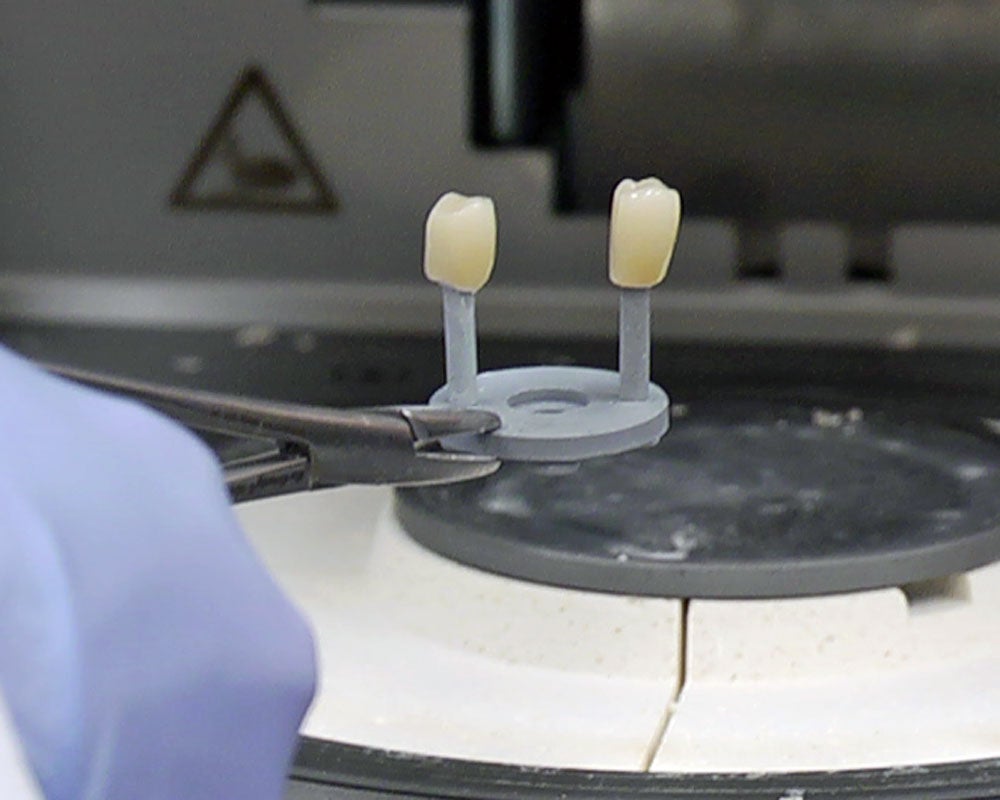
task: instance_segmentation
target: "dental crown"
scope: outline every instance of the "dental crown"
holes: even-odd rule
[[[656,178],[651,177],[638,181],[624,179],[617,186],[613,196],[609,240],[609,276],[612,283],[622,288],[650,288],[658,284],[665,278],[678,236],[681,212],[680,194]]]
[[[425,228],[424,273],[431,281],[465,292],[476,292],[488,282],[495,264],[497,229],[496,213],[492,199],[481,196],[468,197],[456,192],[450,192],[443,195],[432,208],[427,218]]]

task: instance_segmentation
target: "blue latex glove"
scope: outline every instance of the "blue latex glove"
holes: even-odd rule
[[[56,379],[0,347],[0,681],[29,760],[49,800],[279,800],[298,727],[315,687],[314,653],[308,628],[263,569],[234,518],[214,455],[193,435],[142,406]]]

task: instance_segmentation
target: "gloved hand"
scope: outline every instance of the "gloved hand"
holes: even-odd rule
[[[209,450],[189,432],[141,406],[56,379],[0,347],[0,683],[29,759],[49,800],[279,800],[298,727],[315,687],[314,653],[308,628],[264,570],[233,517],[217,462]]]

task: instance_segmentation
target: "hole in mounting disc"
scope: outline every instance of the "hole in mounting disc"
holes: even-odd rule
[[[589,402],[588,397],[581,392],[563,389],[539,389],[523,391],[510,397],[507,401],[508,406],[515,408],[522,408],[535,414],[559,414],[572,409],[586,407]]]

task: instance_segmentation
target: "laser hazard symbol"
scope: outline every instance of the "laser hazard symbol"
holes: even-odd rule
[[[331,213],[337,210],[337,199],[273,86],[259,67],[250,66],[241,73],[194,153],[170,197],[170,206],[186,209],[271,211],[310,213]]]

